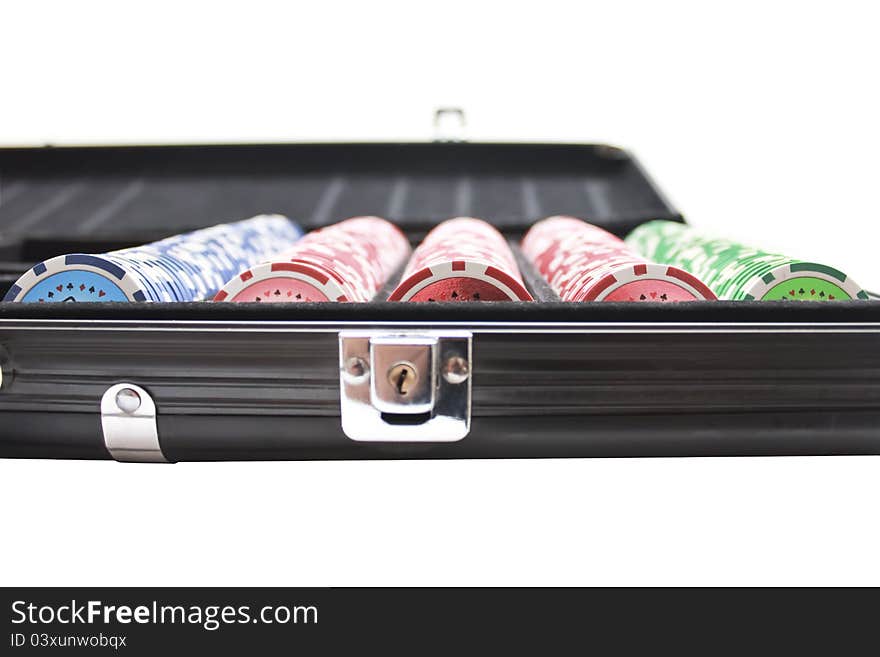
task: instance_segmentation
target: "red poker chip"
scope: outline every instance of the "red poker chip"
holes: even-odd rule
[[[259,302],[348,301],[363,302],[370,301],[410,253],[409,242],[398,228],[386,220],[376,217],[360,217],[347,220],[309,233],[290,249],[268,262],[262,263],[240,274],[226,284],[213,300],[239,302],[254,301]]]
[[[447,261],[428,267],[424,267],[405,277],[389,297],[389,301],[491,301],[514,300],[529,301],[533,299],[519,278],[484,262],[455,260]]]
[[[334,279],[322,268],[297,263],[267,262],[256,266],[239,275],[238,280],[231,281],[215,296],[214,301],[248,302],[305,302],[348,301],[353,295],[349,289]]]
[[[401,282],[389,297],[389,301],[492,301],[511,300],[530,301],[532,298],[522,281],[515,259],[504,237],[493,227],[484,221],[472,218],[461,217],[443,222],[433,229],[414,252],[404,272]]]
[[[695,276],[680,269],[649,262],[633,251],[620,239],[604,230],[573,217],[551,217],[535,224],[522,241],[522,250],[563,301],[631,301],[664,302],[687,301],[716,298],[709,288]]]

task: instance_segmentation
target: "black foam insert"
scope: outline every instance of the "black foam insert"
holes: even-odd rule
[[[526,287],[534,299],[540,302],[557,302],[561,301],[560,297],[553,289],[548,282],[540,273],[534,265],[525,255],[514,240],[510,240],[509,244]]]

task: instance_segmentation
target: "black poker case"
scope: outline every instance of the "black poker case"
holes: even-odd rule
[[[871,454],[880,452],[880,312],[878,300],[825,303],[734,302],[561,304],[522,259],[523,274],[537,302],[312,304],[0,304],[0,457],[189,461],[194,460],[557,457],[689,455]],[[650,219],[683,220],[628,151],[604,145],[436,142],[429,143],[0,148],[0,278],[5,289],[33,263],[68,252],[101,252],[260,213],[282,213],[313,229],[351,216],[375,214],[398,223],[416,243],[432,225],[452,216],[468,215],[490,220],[515,243],[535,220],[558,213],[583,217],[619,235]],[[383,360],[401,353],[423,360],[428,410],[399,413],[372,403],[372,380]],[[149,401],[129,418],[112,405],[112,392],[128,386],[140,391]],[[449,378],[450,354],[465,361],[465,377]]]

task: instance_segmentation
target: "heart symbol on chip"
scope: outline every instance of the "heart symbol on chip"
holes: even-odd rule
[[[99,293],[99,297],[101,297],[105,296],[105,292],[102,290],[100,290]]]

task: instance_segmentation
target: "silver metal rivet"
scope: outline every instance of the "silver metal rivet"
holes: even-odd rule
[[[352,356],[347,359],[345,363],[344,370],[347,380],[351,383],[358,383],[363,381],[366,379],[369,372],[369,367],[367,363],[363,358],[356,356]]]
[[[459,384],[465,382],[469,376],[469,364],[467,360],[460,356],[453,356],[448,359],[444,365],[443,372],[443,376],[446,381],[451,384]]]
[[[140,396],[135,390],[128,388],[123,388],[117,392],[115,399],[117,407],[122,411],[129,414],[133,413],[141,406],[141,400]]]
[[[419,377],[418,372],[412,363],[405,362],[401,362],[392,366],[388,373],[388,378],[390,383],[400,396],[405,396],[414,387]]]

